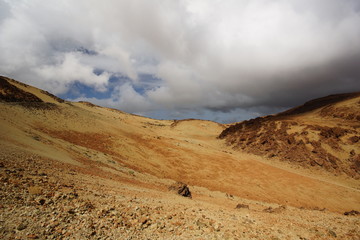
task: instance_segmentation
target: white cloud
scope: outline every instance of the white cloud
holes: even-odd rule
[[[116,87],[112,94],[110,98],[102,99],[91,98],[85,97],[80,97],[72,100],[75,101],[86,101],[91,102],[95,104],[112,108],[117,108],[123,111],[127,112],[138,113],[136,112],[150,111],[154,109],[151,103],[143,96],[134,90],[133,86],[129,83],[125,83]]]
[[[94,74],[92,67],[82,64],[80,61],[81,54],[73,53],[67,53],[61,56],[58,63],[51,65],[46,65],[36,69],[35,70],[39,77],[45,81],[51,84],[55,84],[58,86],[64,85],[65,87],[69,86],[73,81],[77,81],[87,85],[94,86],[97,91],[106,91],[106,85],[109,78],[109,74],[105,72],[99,75]],[[54,93],[64,93],[64,89],[52,88]]]
[[[230,111],[232,109],[265,106],[275,108],[297,104],[306,99],[340,91],[360,90],[360,2],[356,0],[229,0],[225,1],[213,0],[150,1],[144,0],[106,0],[101,2],[93,0],[34,0],[30,1],[22,0],[10,1],[0,0],[0,73],[58,93],[66,92],[75,80],[104,92],[108,84],[108,78],[113,74],[126,76],[133,81],[120,85],[108,100],[93,100],[132,112],[161,110],[176,111],[186,109],[195,111],[203,109]],[[145,73],[161,79],[154,88],[147,88],[140,94],[134,90],[134,86],[143,87],[139,76]],[[91,54],[79,51],[86,48]],[[100,75],[96,74],[97,70],[102,70]]]

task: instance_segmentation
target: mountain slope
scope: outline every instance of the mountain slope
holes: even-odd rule
[[[0,230],[0,237],[4,239],[17,237],[24,238],[34,233],[44,238],[50,234],[55,238],[71,236],[78,239],[96,238],[109,236],[113,238],[158,239],[174,239],[214,238],[223,239],[231,237],[260,239],[283,238],[295,239],[300,235],[311,239],[321,232],[324,239],[329,239],[329,230],[342,226],[335,232],[343,239],[356,239],[360,234],[355,227],[357,219],[340,215],[346,211],[359,210],[360,186],[358,181],[326,174],[322,178],[323,170],[312,172],[276,164],[260,156],[233,150],[227,146],[226,141],[216,138],[226,127],[216,122],[189,119],[180,121],[156,120],[138,116],[84,102],[71,102],[62,100],[46,92],[5,77],[0,77],[2,84],[0,99],[0,148],[1,210],[0,221],[5,225]],[[177,180],[189,184],[193,196],[191,200],[173,195],[166,189]],[[238,203],[247,204],[250,209],[235,209]],[[32,216],[32,226],[23,212]],[[30,225],[24,230],[17,230],[23,228],[23,220]],[[322,221],[321,228],[315,220]],[[267,232],[272,226],[275,232]],[[317,231],[308,231],[314,227]]]
[[[220,134],[219,138],[226,140],[227,144],[231,146],[235,149],[240,149],[247,152],[282,160],[297,164],[304,167],[314,167],[323,168],[333,173],[340,174],[344,173],[358,180],[360,176],[360,93],[353,93],[349,94],[344,94],[334,95],[310,101],[301,106],[297,107],[276,115],[267,117],[254,119],[236,124],[226,129]]]

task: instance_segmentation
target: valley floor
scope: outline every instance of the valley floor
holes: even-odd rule
[[[239,198],[219,191],[211,191],[202,187],[190,186],[194,198],[188,199],[169,192],[166,188],[174,181],[167,179],[158,179],[151,176],[132,172],[125,173],[114,179],[64,163],[59,162],[22,151],[17,148],[2,145],[0,155],[0,239],[7,239],[274,239],[360,239],[360,216],[348,216],[323,209],[305,209]],[[235,208],[239,204],[243,204],[242,208]]]

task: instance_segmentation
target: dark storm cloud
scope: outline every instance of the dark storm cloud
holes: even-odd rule
[[[124,76],[130,80],[116,86],[108,99],[87,98],[95,103],[153,116],[160,111],[162,116],[202,116],[213,119],[232,119],[236,113],[242,116],[256,116],[296,105],[315,97],[342,92],[360,91],[360,2],[356,0],[245,0],[241,1],[195,0],[170,1],[162,0],[147,1],[143,0],[124,1],[106,0],[101,2],[93,0],[63,1],[35,0],[0,0],[0,73],[52,91],[56,94],[65,94],[76,81],[102,92],[108,92],[110,76]],[[147,75],[156,80],[147,82],[139,76]]]

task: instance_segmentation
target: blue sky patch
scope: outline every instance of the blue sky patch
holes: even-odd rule
[[[116,87],[120,86],[126,83],[131,83],[135,91],[141,95],[145,95],[147,91],[157,87],[162,80],[152,75],[148,74],[139,75],[139,79],[137,82],[133,82],[130,78],[122,75],[112,75],[109,79],[108,84],[106,88],[106,91],[102,92],[96,90],[93,86],[85,84],[79,81],[76,81],[70,84],[68,87],[69,90],[65,93],[59,95],[59,97],[70,100],[80,98],[80,97],[84,98],[109,99],[116,88]],[[104,71],[100,69],[97,69],[93,71],[97,75],[101,75]]]

